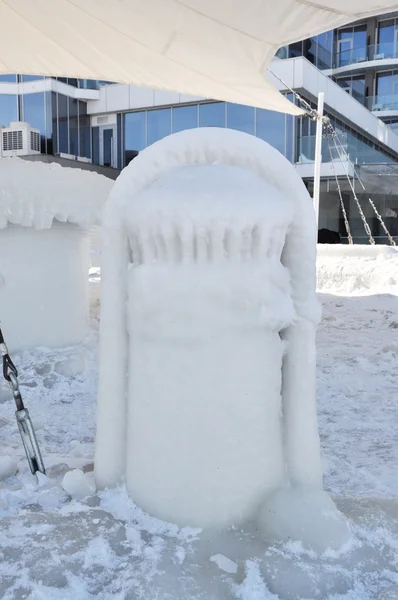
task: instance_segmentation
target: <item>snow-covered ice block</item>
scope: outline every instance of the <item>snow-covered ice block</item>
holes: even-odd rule
[[[311,200],[295,168],[273,148],[261,140],[236,131],[213,128],[186,131],[166,138],[142,152],[119,177],[107,203],[103,223],[100,357],[95,474],[98,487],[112,487],[125,476],[129,494],[142,509],[159,518],[181,525],[223,529],[251,520],[272,492],[290,485],[322,491],[322,474],[315,398],[315,334],[321,311],[315,295],[316,226]]]
[[[88,273],[90,258],[90,228],[100,222],[102,207],[113,184],[110,179],[87,170],[65,168],[53,163],[29,162],[16,158],[0,160],[0,310],[3,332],[10,350],[38,346],[61,347],[79,343],[88,332],[89,310]]]
[[[62,481],[62,488],[74,499],[80,500],[95,493],[96,489],[92,474],[86,474],[79,469],[75,469],[65,474]]]

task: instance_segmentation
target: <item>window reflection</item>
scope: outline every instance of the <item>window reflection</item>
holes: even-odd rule
[[[58,149],[59,153],[69,153],[68,132],[68,98],[61,94],[57,94],[58,98],[58,137],[59,135],[58,143]]]
[[[285,154],[285,138],[286,134],[285,125],[285,116],[284,114],[257,108],[256,113],[256,136],[267,142],[283,154]]]
[[[227,128],[233,129],[245,132],[254,135],[254,108],[252,107],[237,104],[227,103]]]
[[[172,108],[173,114],[173,132],[177,132],[198,127],[198,106],[196,105],[176,107]]]
[[[17,79],[15,74],[6,74],[4,75],[0,75],[0,83],[3,82],[10,83],[14,83],[18,80]]]
[[[0,124],[8,127],[11,122],[18,120],[17,96],[13,95],[4,95],[0,94]]]
[[[79,149],[79,156],[91,159],[90,129],[90,118],[87,114],[87,106],[85,102],[79,100],[78,104],[79,114],[79,140],[80,144]]]
[[[31,81],[40,80],[44,79],[44,76],[36,75],[21,75],[21,81],[23,82],[27,82]]]
[[[171,111],[170,107],[165,109],[160,109],[147,111],[147,140],[148,146],[163,138],[171,134]]]
[[[44,154],[46,151],[46,130],[45,107],[45,93],[35,93],[33,94],[26,94],[22,96],[23,100],[23,120],[29,123],[32,127],[40,130],[41,138],[41,150]]]
[[[69,110],[69,152],[71,155],[78,156],[79,154],[79,141],[78,118],[78,100],[72,98],[68,98]]]
[[[199,127],[226,127],[226,106],[224,102],[218,102],[214,103],[200,104],[199,107]]]
[[[138,152],[144,149],[147,145],[146,126],[146,111],[140,111],[138,112],[128,113],[124,115],[124,166],[128,165],[131,160],[137,156]]]
[[[96,164],[100,164],[100,157],[99,136],[99,127],[96,126],[92,128],[92,150],[93,162]]]

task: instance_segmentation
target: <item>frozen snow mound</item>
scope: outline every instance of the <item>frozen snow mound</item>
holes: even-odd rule
[[[276,490],[284,490],[285,506],[294,501],[308,521],[305,507],[311,500],[313,524],[322,519],[321,539],[315,533],[306,542],[309,547],[339,546],[352,536],[343,518],[325,519],[323,513],[324,501],[315,396],[315,331],[320,312],[315,293],[315,221],[311,198],[293,166],[269,144],[241,132],[221,129],[188,130],[164,139],[142,152],[121,175],[112,192],[105,211],[101,307],[101,336],[95,474],[98,487],[112,487],[125,475],[128,493],[141,508],[155,517],[179,524],[220,530],[255,519],[261,507],[261,527],[265,535],[278,538],[278,532],[270,527],[275,513],[271,495]],[[294,523],[287,509],[281,517],[285,531],[305,543],[308,534]],[[328,500],[327,515],[332,513],[333,502]],[[330,526],[338,530],[338,535],[329,535]]]
[[[398,295],[398,249],[394,247],[381,245],[326,245],[318,244],[317,251],[317,291],[345,295],[363,295],[385,293]]]
[[[0,159],[0,231],[10,224],[39,229],[50,229],[54,220],[76,224],[82,227],[90,227],[100,222],[102,210],[114,182],[106,177],[90,171],[74,168],[65,168],[56,163],[29,162],[18,158]]]

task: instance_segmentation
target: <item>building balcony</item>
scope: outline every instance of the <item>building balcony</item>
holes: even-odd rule
[[[335,163],[337,166],[336,171],[340,174],[342,165],[343,175],[346,171],[347,167],[344,168],[343,163],[349,164],[350,162],[355,165],[393,162],[393,159],[381,153],[376,149],[354,135],[350,133],[338,133],[338,144],[339,152],[337,152],[334,142],[330,138],[330,151],[328,141],[325,137],[322,141],[322,161],[328,163]],[[298,164],[302,165],[314,163],[315,157],[315,136],[304,136],[300,138],[298,146]]]
[[[366,105],[368,109],[374,113],[391,112],[398,112],[398,95],[376,95],[374,96],[370,96],[366,98]]]
[[[382,43],[374,45],[369,45],[365,47],[355,48],[336,53],[333,62],[333,71],[338,70],[342,72],[349,70],[357,70],[363,68],[365,62],[367,66],[393,66],[398,64],[398,43]]]

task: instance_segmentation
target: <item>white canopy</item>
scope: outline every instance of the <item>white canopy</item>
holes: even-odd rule
[[[296,114],[302,112],[280,95],[265,78],[268,66],[278,47],[371,15],[398,9],[398,1],[380,0],[0,0],[0,73],[18,73],[99,79],[171,90],[193,95],[251,105]]]

